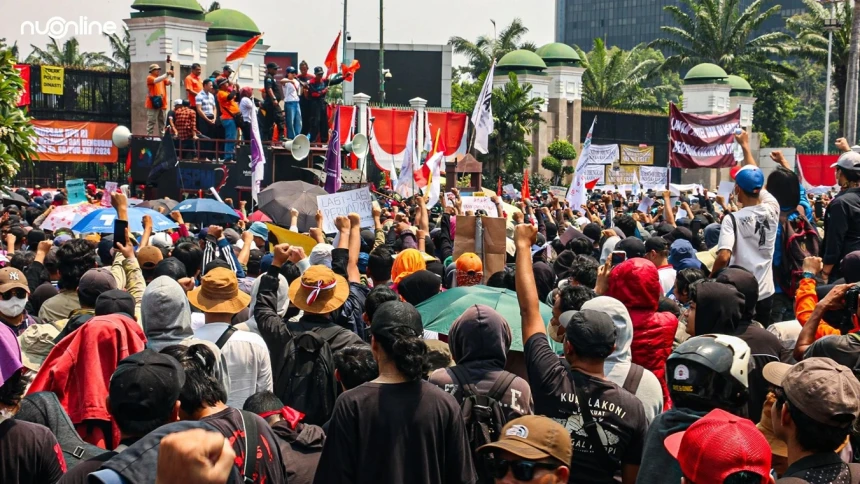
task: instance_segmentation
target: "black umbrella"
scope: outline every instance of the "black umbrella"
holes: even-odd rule
[[[258,209],[268,216],[278,225],[289,226],[291,217],[290,210],[294,207],[298,212],[297,226],[300,232],[307,232],[311,228],[316,226],[315,216],[318,209],[317,200],[317,195],[327,195],[326,191],[320,187],[297,180],[295,181],[287,181],[274,183],[258,194],[259,203]]]
[[[176,206],[178,202],[169,198],[163,198],[165,199],[148,200],[141,203],[136,206],[142,208],[147,208],[158,211],[164,210],[164,213],[168,214],[173,211]]]
[[[29,207],[29,202],[23,196],[18,194],[19,193],[4,192],[2,196],[2,203],[4,206],[11,205],[16,205],[20,207]]]

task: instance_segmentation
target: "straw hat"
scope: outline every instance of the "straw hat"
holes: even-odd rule
[[[316,314],[327,314],[341,307],[349,295],[349,286],[345,278],[335,274],[331,269],[321,265],[314,265],[304,272],[300,278],[293,281],[289,289],[289,298],[291,303],[305,312]]]
[[[251,299],[249,295],[240,291],[235,273],[228,269],[221,267],[210,271],[202,278],[201,285],[187,294],[191,304],[206,313],[225,313],[236,314],[249,305]]]
[[[151,72],[155,70],[159,70],[162,68],[157,64],[151,64],[149,67],[149,72]]]

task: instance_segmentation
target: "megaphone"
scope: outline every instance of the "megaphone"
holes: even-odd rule
[[[352,142],[347,143],[342,146],[343,151],[353,154],[360,158],[364,157],[367,154],[369,147],[368,139],[366,135],[359,133],[353,136]]]
[[[292,140],[288,141],[283,144],[284,148],[290,151],[293,157],[297,160],[303,160],[310,154],[310,142],[306,135],[300,134]]]
[[[130,142],[131,133],[127,127],[120,125],[113,130],[112,135],[112,141],[115,146],[121,149],[127,147]]]

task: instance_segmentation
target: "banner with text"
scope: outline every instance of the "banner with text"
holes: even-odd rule
[[[605,165],[589,165],[582,169],[584,170],[582,172],[583,183],[587,183],[597,179],[597,185],[603,185],[605,181],[605,173],[607,166]],[[611,168],[611,165],[608,166]]]
[[[643,146],[621,145],[621,152],[620,163],[624,165],[653,165],[654,161],[654,146]]]
[[[22,64],[16,64],[15,67],[23,81],[23,87],[19,94],[17,102],[18,107],[30,105],[31,101],[30,91],[31,71],[30,65]]]
[[[560,198],[564,198],[566,195],[568,188],[564,186],[550,186],[549,191],[552,195]]]
[[[336,217],[341,216],[346,216],[350,213],[354,212],[360,215],[361,219],[361,227],[374,227],[374,221],[372,215],[372,199],[369,188],[365,187],[360,189],[336,193],[328,195],[317,195],[318,209],[323,213],[323,231],[326,233],[337,233],[335,222]]]
[[[41,89],[43,94],[63,95],[64,87],[64,67],[46,66],[40,66],[41,76]]]
[[[478,210],[483,210],[491,217],[498,217],[498,210],[490,197],[482,196],[461,196],[462,210],[464,213],[469,212],[476,214]]]
[[[665,187],[668,182],[669,168],[659,167],[643,166],[639,168],[640,172],[639,177],[641,184],[646,187],[660,185]]]
[[[614,170],[612,166],[606,166],[605,183],[607,185],[632,185],[634,182],[639,168],[635,166],[620,166],[620,170]]]
[[[30,120],[37,137],[37,151],[40,161],[63,162],[78,162],[117,163],[118,149],[112,142],[112,133],[117,125],[109,123],[67,121],[52,120]]]
[[[736,162],[733,155],[734,130],[740,126],[740,108],[722,115],[695,115],[681,112],[673,103],[670,107],[670,166],[680,168],[725,168],[734,166]]]
[[[605,145],[597,145],[591,144],[589,151],[589,164],[598,164],[602,165],[611,164],[619,160],[619,147],[617,144]]]

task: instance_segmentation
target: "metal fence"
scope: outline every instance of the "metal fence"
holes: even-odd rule
[[[34,119],[106,122],[129,125],[131,118],[130,76],[128,72],[114,72],[65,68],[64,72],[63,95],[42,94],[41,77],[41,65],[32,65],[31,70],[30,91],[31,95],[30,114]]]

